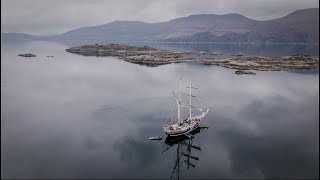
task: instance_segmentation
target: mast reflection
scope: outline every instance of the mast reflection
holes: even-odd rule
[[[208,127],[198,127],[198,128],[194,130],[190,133],[192,136],[180,136],[176,137],[168,136],[165,141],[165,145],[168,146],[162,151],[165,152],[172,148],[176,148],[175,155],[176,156],[174,165],[173,170],[170,177],[171,179],[175,174],[177,179],[180,179],[180,172],[181,168],[184,168],[189,169],[190,167],[195,168],[195,165],[192,163],[195,161],[199,161],[199,158],[192,154],[192,151],[201,151],[201,147],[193,145],[194,141],[194,137],[198,134],[204,129],[208,129]]]

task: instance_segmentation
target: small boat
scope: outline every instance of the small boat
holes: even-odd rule
[[[199,97],[192,94],[192,89],[199,89],[196,87],[192,86],[191,82],[188,86],[185,87],[189,89],[189,93],[183,93],[181,89],[181,82],[182,76],[179,80],[179,97],[176,96],[174,92],[173,93],[174,96],[177,104],[177,117],[175,118],[170,122],[162,126],[164,130],[165,133],[169,136],[182,136],[180,135],[186,136],[189,138],[193,138],[193,136],[189,133],[191,132],[197,128],[198,128],[200,124],[202,119],[206,116],[209,111],[209,108],[205,111],[202,110],[202,108],[197,107],[192,104],[192,98],[199,98]],[[180,112],[184,106],[188,108],[188,114],[186,114],[190,117],[185,118],[181,117],[184,115]],[[189,102],[188,104],[183,102],[182,101],[181,95],[185,95],[189,97]],[[196,109],[202,113],[197,115],[193,116],[192,115],[192,109]]]
[[[150,137],[149,140],[161,140],[163,138],[160,136],[156,136],[158,137]]]

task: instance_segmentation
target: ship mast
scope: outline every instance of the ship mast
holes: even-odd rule
[[[189,91],[190,95],[188,96],[190,96],[190,100],[189,113],[189,119],[191,119],[191,115],[192,103],[192,92],[191,87],[192,89],[192,84],[190,83]]]
[[[180,103],[178,103],[178,109],[177,107],[178,111],[178,118],[179,126],[181,124],[181,120],[180,107]],[[178,97],[179,95],[179,102],[181,102],[181,83],[182,75],[181,78],[179,80],[179,92]]]
[[[192,105],[192,98],[195,97],[199,98],[198,96],[192,95],[192,89],[198,89],[198,87],[193,87],[191,81],[189,85],[190,86],[184,86],[188,88],[189,88],[189,94],[185,93],[182,93],[181,86],[182,82],[181,84],[182,75],[179,80],[179,92],[178,97],[176,96],[174,92],[173,93],[177,103],[177,114],[178,124],[180,125],[182,124],[181,111],[181,107],[184,106],[189,106],[189,121],[192,117],[192,108],[199,109],[201,112],[202,110],[202,109],[198,107]],[[186,104],[182,103],[181,93],[182,94],[189,96],[189,104]]]

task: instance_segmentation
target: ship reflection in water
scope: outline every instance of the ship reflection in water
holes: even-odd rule
[[[189,133],[193,135],[192,139],[186,136],[180,136],[176,137],[168,136],[164,142],[166,147],[163,151],[163,153],[170,149],[175,148],[174,152],[175,154],[175,161],[173,167],[172,174],[171,172],[170,178],[176,177],[176,179],[180,179],[181,176],[180,171],[185,169],[189,170],[191,166],[192,168],[196,167],[194,163],[194,161],[200,161],[199,157],[196,156],[192,153],[196,151],[201,151],[201,147],[192,144],[195,142],[195,138],[197,134],[201,133],[204,129],[208,129],[208,127],[199,127],[196,129]]]

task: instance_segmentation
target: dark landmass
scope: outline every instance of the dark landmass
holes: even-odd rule
[[[26,57],[36,57],[36,55],[29,53],[25,53],[27,54],[20,54],[17,56]]]
[[[38,40],[42,38],[39,36],[30,35],[21,33],[1,33],[1,41],[8,42],[8,41],[11,42],[19,42],[23,41]]]
[[[237,70],[239,71],[235,71],[235,74],[240,75],[247,74],[252,75],[256,75],[256,73],[249,71]]]
[[[86,45],[74,47],[65,50],[68,52],[78,54],[86,56],[115,56],[132,63],[145,65],[148,66],[157,66],[166,64],[183,62],[190,61],[194,61],[194,58],[184,58],[182,53],[176,53],[165,51],[161,51],[147,46],[139,47],[126,45],[116,44],[100,45],[96,44],[94,45]],[[191,52],[187,52],[188,56]],[[200,52],[194,52],[196,54]]]
[[[281,18],[264,21],[258,21],[250,19],[238,14],[230,14],[222,16],[214,15],[198,15],[199,21],[199,27],[201,24],[204,28],[200,31],[196,32],[191,30],[193,28],[188,28],[188,32],[192,31],[193,33],[183,35],[181,34],[177,36],[164,39],[161,41],[178,42],[222,42],[245,43],[319,43],[319,8],[311,8],[307,9],[297,10]]]
[[[35,39],[59,41],[106,41],[110,42],[129,41],[150,41],[173,42],[213,42],[236,43],[250,43],[257,44],[280,43],[319,43],[319,8],[310,8],[295,11],[281,18],[264,21],[259,21],[248,18],[242,15],[233,13],[224,15],[206,14],[191,15],[186,17],[177,18],[166,22],[150,23],[135,21],[115,21],[105,24],[97,26],[89,26],[76,29],[57,35],[42,37],[36,37],[11,33],[1,34],[1,38],[5,40],[12,38]]]
[[[225,59],[215,59],[216,56],[212,57],[213,54],[199,51],[177,52],[162,51],[147,46],[139,47],[126,45],[116,44],[100,45],[96,44],[94,45],[86,45],[69,48],[65,51],[72,53],[87,56],[115,56],[128,62],[149,66],[157,66],[166,64],[192,61],[196,61],[205,65],[216,65],[227,68],[240,70],[239,74],[246,74],[250,73],[242,70],[272,71],[278,71],[294,69],[319,69],[319,56],[296,55],[296,56],[271,57],[251,56],[247,57],[243,56]],[[188,56],[192,55],[192,57]]]
[[[305,70],[314,69],[319,69],[319,56],[313,56],[300,55],[296,56],[292,56],[274,57],[263,57],[259,56],[247,57],[241,57],[225,59],[208,61],[205,61],[199,62],[205,65],[216,65],[227,68],[231,69],[244,70],[270,71],[280,71],[294,69],[307,69]]]

